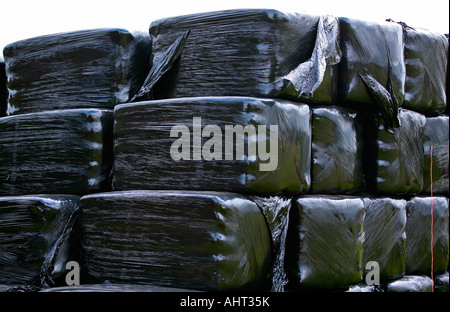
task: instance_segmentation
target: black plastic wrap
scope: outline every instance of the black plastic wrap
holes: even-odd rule
[[[266,197],[259,197],[255,196],[250,199],[258,205],[266,219],[271,233],[274,256],[274,262],[271,275],[272,281],[271,291],[276,292],[284,292],[284,287],[288,282],[284,264],[286,248],[286,240],[289,222],[289,216],[292,203],[292,198],[276,196]]]
[[[58,292],[56,293],[65,292],[90,292],[88,293],[97,292],[105,293],[110,292],[137,292],[141,293],[152,292],[198,292],[194,290],[183,289],[172,287],[164,287],[147,285],[129,284],[122,284],[102,283],[97,284],[87,284],[67,286],[56,287],[46,288],[41,290],[41,292]]]
[[[424,161],[423,170],[424,181],[422,193],[430,195],[431,190],[431,174],[432,172],[433,186],[433,194],[449,194],[449,116],[439,116],[437,117],[426,118],[426,122],[424,132]],[[432,158],[431,157],[431,145],[433,145]]]
[[[433,284],[432,280],[429,276],[415,275],[407,275],[400,279],[391,282],[387,284],[386,288],[387,292],[432,292]]]
[[[4,117],[0,119],[0,195],[13,195],[46,193],[57,194],[85,194],[102,190],[110,190],[111,186],[112,150],[113,110],[87,109],[72,109],[70,110],[59,110],[25,114]]]
[[[250,289],[260,289],[266,287],[272,261],[272,249],[270,232],[263,215],[255,203],[237,194],[214,192],[170,191],[128,191],[93,194],[81,197],[81,221],[83,233],[82,245],[84,254],[85,268],[91,281],[109,281],[113,283],[147,284],[160,286],[202,290]]]
[[[431,197],[415,197],[407,202],[407,220],[406,233],[407,237],[406,252],[407,256],[406,263],[406,274],[430,274],[431,270]],[[433,197],[433,270],[435,275],[445,272],[447,268],[449,259],[449,200],[445,197]]]
[[[365,213],[363,199],[356,197],[334,196],[324,196],[317,195],[297,198],[291,210],[285,263],[290,287],[311,288],[334,288],[347,287],[362,281],[362,272],[361,267],[364,235],[363,226]]]
[[[371,162],[375,170],[368,169],[367,182],[372,193],[377,194],[396,194],[403,195],[420,193],[423,187],[424,132],[426,117],[418,113],[404,109],[400,109],[398,117],[401,125],[391,131],[386,130],[383,124],[379,124],[377,132],[369,140],[374,140],[373,144],[367,144],[367,148],[372,150],[370,157],[377,157]]]
[[[362,258],[362,267],[365,276],[369,271],[365,269],[367,263],[371,261],[378,261],[380,272],[380,280],[392,279],[401,277],[405,272],[406,250],[406,200],[400,199],[394,199],[393,198],[364,198],[365,210],[365,214],[364,227],[365,237]]]
[[[352,103],[357,106],[362,106],[371,103],[381,113],[388,128],[393,128],[398,124],[397,115],[398,108],[404,100],[405,69],[402,34],[402,27],[394,23],[377,23],[346,18],[339,18],[341,35],[342,60],[339,66],[339,102],[347,104]]]
[[[354,193],[362,190],[364,186],[362,167],[363,146],[361,126],[356,123],[362,123],[355,111],[340,107],[317,107],[312,109],[312,154],[311,189],[313,193],[324,194],[345,194]]]
[[[281,97],[293,100],[297,99],[315,102],[334,102],[337,95],[337,65],[340,61],[341,53],[339,46],[339,24],[336,18],[329,16],[313,16],[295,13],[287,14],[273,10],[259,9],[242,9],[210,12],[167,18],[155,21],[150,26],[150,34],[152,39],[154,59],[160,59],[173,42],[188,31],[190,32],[180,58],[174,63],[171,71],[155,86],[154,93],[155,99],[201,96],[232,96]]]
[[[446,273],[436,276],[435,283],[435,291],[440,292],[447,292],[447,294],[450,290],[449,289],[449,272],[444,272]]]
[[[35,112],[47,110],[79,108],[113,108],[115,104],[127,102],[140,88],[150,68],[150,61],[151,43],[148,35],[138,33],[134,35],[123,29],[92,29],[37,37],[20,41],[7,45],[4,49],[4,54],[10,94],[8,106],[8,115]]]
[[[6,115],[6,111],[7,103],[8,93],[6,85],[7,83],[6,78],[5,65],[4,61],[0,57],[0,117],[2,117]]]
[[[79,197],[71,195],[29,195],[25,196],[10,196],[0,197],[0,265],[1,269],[0,284],[12,285],[29,285],[42,286],[52,282],[56,283],[62,276],[65,271],[66,262],[71,260],[73,249],[68,235],[79,203]]]
[[[249,193],[308,192],[310,185],[311,140],[311,112],[307,105],[280,100],[239,97],[200,97],[150,101],[118,105],[115,109],[114,140],[114,190],[153,189],[158,190],[169,189],[182,189],[245,192]],[[233,135],[229,128],[239,126],[246,128],[252,135]],[[270,156],[264,161],[261,152],[265,145],[260,142],[265,142],[267,152]],[[257,146],[254,153],[249,151],[248,146]],[[191,141],[178,146],[181,139]],[[244,155],[238,156],[237,150],[242,150]],[[233,143],[226,137],[234,136]],[[277,136],[270,128],[278,131]],[[244,141],[236,139],[240,136]],[[170,136],[173,129],[174,136]]]
[[[426,30],[409,27],[403,24],[403,34],[406,72],[405,89],[405,99],[403,107],[427,114],[435,114],[442,113],[446,107],[446,88],[448,53],[448,40],[444,35]]]

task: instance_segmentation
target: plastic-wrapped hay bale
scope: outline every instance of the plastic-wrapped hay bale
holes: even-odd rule
[[[384,116],[389,127],[396,124],[398,106],[404,101],[405,69],[402,34],[402,27],[394,23],[377,23],[346,18],[339,18],[341,35],[342,60],[339,66],[339,102],[348,104],[353,103],[359,106],[372,102]]]
[[[329,103],[335,101],[337,89],[337,67],[341,54],[339,46],[339,24],[336,18],[329,16],[312,16],[304,14],[286,14],[274,10],[258,9],[246,9],[244,10],[231,10],[203,13],[167,18],[155,21],[150,26],[150,33],[153,44],[154,64],[158,63],[170,45],[180,36],[190,31],[180,58],[173,64],[173,68],[154,89],[155,99],[210,95],[215,96],[234,96],[279,97]]]
[[[432,292],[432,281],[430,277],[424,276],[409,275],[401,278],[392,282],[388,283],[386,287],[388,292]]]
[[[449,272],[444,272],[446,273],[436,276],[435,285],[435,290],[438,292],[449,292]]]
[[[139,90],[149,70],[151,44],[149,36],[138,34],[134,35],[123,29],[94,29],[48,35],[24,40],[9,44],[4,49],[4,54],[10,94],[8,106],[8,115],[19,114],[48,110],[80,108],[90,107],[95,108],[113,108],[115,104],[127,102],[132,95]]]
[[[112,156],[112,138],[113,116],[112,110],[87,109],[75,109],[71,110],[59,110],[9,116],[0,119],[0,195],[37,194],[41,193],[62,194],[84,194],[97,191],[110,189],[110,174],[113,163]]]
[[[305,288],[333,288],[346,287],[359,283],[362,279],[361,265],[364,235],[363,230],[364,217],[365,213],[362,199],[355,197],[333,196],[323,196],[317,195],[298,198],[295,202],[291,212],[285,261],[289,280],[289,286]]]
[[[423,29],[413,28],[403,25],[403,33],[405,57],[406,74],[405,87],[405,101],[402,107],[428,114],[434,114],[441,113],[445,110],[446,104],[446,84],[448,55],[448,40],[444,35]]]
[[[79,205],[79,197],[71,195],[29,195],[25,196],[10,196],[0,197],[0,265],[1,269],[0,284],[18,285],[25,284],[33,284],[38,286],[52,281],[57,282],[59,278],[64,278],[66,261],[75,259],[70,259],[72,247],[68,236],[73,220],[73,216]]]
[[[151,189],[179,189],[204,190],[260,193],[291,192],[306,192],[310,186],[311,137],[310,110],[307,105],[280,100],[240,97],[201,97],[150,101],[119,105],[115,107],[114,142],[114,190]]]
[[[368,174],[368,186],[373,193],[396,194],[415,194],[421,192],[423,185],[423,161],[424,157],[423,138],[426,117],[418,113],[400,108],[399,116],[400,126],[390,131],[386,130],[383,124],[379,124],[378,131],[374,134],[377,140],[374,144],[376,149],[373,153],[372,157],[376,155],[376,159],[373,160],[375,170]]]
[[[424,179],[424,185],[422,193],[430,194],[431,190],[431,174],[432,172],[433,184],[433,194],[449,194],[449,116],[437,116],[439,117],[426,118],[426,122],[424,132],[424,169],[423,173]],[[431,145],[433,145],[432,158],[431,157]],[[431,163],[433,167],[431,168]]]
[[[369,261],[374,261],[378,262],[380,270],[380,280],[399,278],[405,273],[406,249],[406,200],[401,199],[381,198],[364,198],[365,213],[364,227],[365,237],[362,258],[362,263],[363,271]]]
[[[161,287],[148,285],[126,284],[98,283],[100,284],[87,284],[67,286],[55,287],[42,289],[41,292],[103,292],[166,292],[198,292],[194,290],[183,289],[172,287]]]
[[[272,267],[272,286],[271,291],[276,292],[284,292],[284,287],[288,281],[284,266],[286,247],[286,240],[288,228],[290,211],[292,203],[292,198],[287,198],[279,196],[262,197],[255,196],[250,199],[257,204],[265,217],[270,229],[272,240],[274,256],[274,263]]]
[[[6,84],[6,79],[5,64],[2,58],[0,58],[0,117],[5,116],[6,114],[7,100],[8,94]]]
[[[359,191],[363,188],[362,157],[362,135],[360,128],[357,124],[359,121],[356,112],[345,108],[337,107],[323,107],[319,108],[312,108],[312,159],[311,188],[313,193],[326,194],[341,193],[351,193]]]
[[[406,249],[406,273],[418,274],[430,274],[431,270],[431,197],[415,197],[407,202],[407,217],[406,234],[407,238]],[[445,197],[433,197],[433,266],[434,274],[442,273],[446,271],[449,259],[449,200]]]
[[[82,213],[81,221],[84,239],[82,244],[85,257],[85,268],[92,281],[108,281],[115,283],[148,284],[159,286],[204,290],[219,290],[264,287],[268,278],[272,256],[270,233],[263,215],[256,204],[239,195],[231,193],[179,191],[128,191],[93,194],[82,197],[81,201]]]

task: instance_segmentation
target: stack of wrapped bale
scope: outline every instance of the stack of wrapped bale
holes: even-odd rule
[[[76,222],[80,196],[91,193],[111,189],[113,106],[125,102],[140,88],[149,69],[150,41],[149,36],[135,35],[120,29],[96,29],[36,37],[10,44],[4,48],[7,89],[9,95],[4,116],[0,118],[0,191],[2,234],[0,245],[2,257],[0,261],[9,273],[2,276],[0,283],[8,285],[32,284],[38,287],[64,283],[63,273],[69,260],[78,260],[76,246],[73,242],[72,228]]]

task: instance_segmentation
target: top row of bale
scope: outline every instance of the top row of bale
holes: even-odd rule
[[[446,110],[446,82],[448,75],[448,39],[444,35],[390,21],[378,23],[330,16],[317,16],[295,13],[286,14],[274,10],[248,9],[202,13],[161,19],[151,23],[149,34],[131,33],[122,29],[96,29],[49,35],[24,40],[9,44],[4,49],[5,66],[9,96],[3,116],[59,109],[88,108],[112,108],[118,104],[146,100],[206,96],[244,96],[284,99],[311,104],[317,103],[373,109],[381,114],[389,126],[395,127],[398,122],[398,110],[399,106],[430,116],[441,114]]]

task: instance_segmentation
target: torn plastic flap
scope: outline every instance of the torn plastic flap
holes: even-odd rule
[[[313,97],[314,92],[319,88],[324,78],[324,76],[328,66],[335,65],[340,62],[342,53],[339,46],[339,22],[337,18],[330,16],[324,16],[319,18],[317,33],[315,44],[311,58],[300,64],[287,75],[282,78],[289,81],[295,88],[298,93],[298,97],[304,97],[309,98]]]
[[[174,64],[178,59],[182,52],[184,48],[185,44],[191,30],[187,30],[184,34],[177,38],[171,46],[166,50],[164,54],[154,60],[153,65],[143,84],[141,88],[132,98],[129,102],[134,102],[137,100],[151,100],[153,96],[152,95],[152,90],[155,85],[164,74],[171,69]]]

